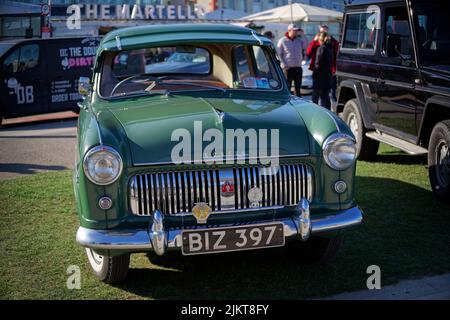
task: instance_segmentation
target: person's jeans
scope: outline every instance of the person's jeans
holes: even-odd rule
[[[336,95],[337,83],[337,76],[335,75],[332,76],[331,91],[331,96],[334,101],[338,100],[337,99]]]
[[[300,67],[291,67],[293,68],[289,68],[284,72],[286,73],[287,83],[289,91],[291,90],[292,82],[294,82],[295,91],[295,95],[297,96],[301,96],[301,92],[302,76],[302,68]]]
[[[332,108],[331,107],[330,95],[330,89],[313,89],[312,98],[312,102],[316,104],[319,104],[319,98],[320,100],[320,105],[328,109]]]

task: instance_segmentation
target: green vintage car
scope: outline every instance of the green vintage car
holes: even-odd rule
[[[131,253],[147,252],[161,256],[172,250],[179,250],[184,255],[205,254],[286,246],[288,252],[307,262],[324,262],[332,258],[341,244],[343,229],[360,224],[364,216],[353,200],[356,150],[354,137],[345,123],[327,110],[290,94],[273,45],[268,39],[258,35],[251,29],[228,25],[196,24],[136,26],[118,30],[105,36],[98,49],[92,80],[81,78],[79,84],[84,100],[80,105],[78,128],[78,156],[74,173],[74,189],[80,224],[76,237],[77,242],[86,249],[89,262],[98,279],[111,283],[126,278]]]

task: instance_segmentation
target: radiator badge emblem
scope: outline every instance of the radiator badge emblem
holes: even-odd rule
[[[248,198],[251,204],[250,206],[253,208],[257,208],[260,207],[260,203],[263,197],[263,195],[261,189],[257,187],[252,187],[248,192]]]
[[[203,202],[198,202],[200,203],[196,203],[192,210],[192,212],[197,221],[198,224],[204,224],[206,223],[208,218],[211,213],[212,209],[211,208],[207,203]]]
[[[231,180],[225,180],[225,181],[221,183],[221,195],[224,197],[230,197],[234,195],[234,182]]]

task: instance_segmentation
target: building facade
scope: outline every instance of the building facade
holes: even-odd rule
[[[245,12],[249,14],[256,13],[267,10],[277,7],[286,5],[291,2],[288,0],[211,0],[213,7],[217,8],[224,8],[236,10]],[[345,5],[345,0],[292,0],[292,2],[301,3],[320,7],[343,12]]]
[[[290,0],[80,0],[14,0],[22,6],[34,7],[34,16],[30,18],[21,14],[0,14],[0,37],[24,37],[28,35],[37,36],[48,34],[52,36],[99,35],[107,33],[114,28],[153,23],[202,22],[205,14],[219,9],[229,9],[250,14],[289,4]],[[345,5],[344,0],[292,0],[292,1],[336,10],[343,11]],[[50,13],[40,16],[41,3],[52,5]],[[10,8],[9,0],[0,0],[0,4],[4,4],[4,8]],[[25,12],[30,9],[19,9]]]

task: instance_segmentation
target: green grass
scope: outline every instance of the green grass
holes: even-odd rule
[[[287,255],[284,249],[259,250],[253,252],[200,256],[187,258],[175,253],[154,260],[152,265],[144,254],[132,255],[131,267],[127,281],[119,285],[106,285],[100,282],[91,274],[84,251],[75,242],[75,233],[78,226],[78,218],[75,212],[70,171],[34,175],[0,182],[0,299],[170,299],[174,298],[187,299],[207,298],[211,299],[266,298],[271,299],[319,297],[366,288],[366,270],[369,265],[376,264],[382,269],[382,286],[403,279],[450,271],[450,207],[437,202],[430,191],[425,158],[408,156],[383,145],[376,162],[358,162],[356,200],[365,212],[365,224],[347,232],[344,247],[333,264],[322,266],[303,266]],[[81,290],[66,289],[67,268],[71,265],[78,265],[81,270]]]

